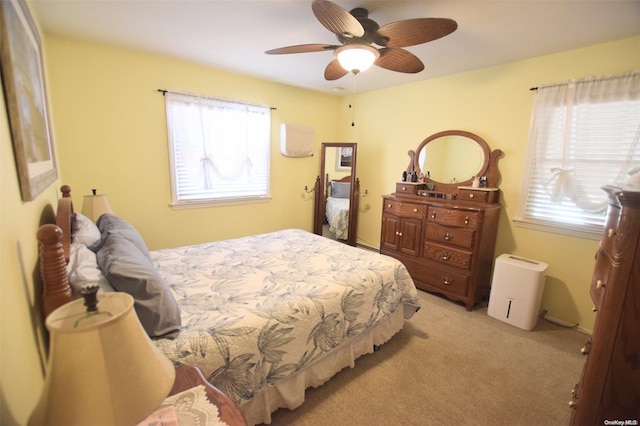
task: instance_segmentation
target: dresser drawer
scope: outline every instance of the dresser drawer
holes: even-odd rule
[[[618,223],[620,216],[620,210],[617,206],[609,205],[607,213],[606,222],[604,226],[603,236],[600,242],[600,247],[611,256],[614,256],[614,246],[616,241],[617,233]]]
[[[590,295],[597,309],[599,309],[602,305],[607,284],[609,282],[612,271],[612,266],[611,261],[607,255],[601,251],[597,251],[596,260],[590,288]]]
[[[402,202],[395,200],[391,200],[385,199],[384,204],[383,213],[389,213],[394,214],[398,216],[406,217],[423,218],[425,215],[427,209],[426,205],[417,204],[413,203]]]
[[[403,194],[409,194],[416,195],[418,190],[423,190],[426,188],[426,184],[422,183],[400,182],[396,183],[396,193]]]
[[[472,248],[474,240],[475,233],[474,229],[447,227],[428,222],[426,228],[426,239],[433,241],[465,248]]]
[[[444,264],[464,269],[470,269],[472,253],[470,252],[442,245],[426,242],[424,246],[424,250],[423,254],[425,258]]]
[[[461,296],[467,296],[469,280],[469,276],[425,265],[421,270],[419,274],[416,274],[416,279],[425,282],[431,286],[436,287],[450,293]]]
[[[489,192],[485,191],[472,190],[466,189],[459,189],[459,195],[458,199],[463,200],[467,200],[481,202],[487,202],[489,197]]]
[[[460,210],[450,209],[442,207],[433,206],[429,206],[427,213],[427,219],[432,222],[444,225],[461,227],[476,228],[478,224],[478,213],[474,211]]]

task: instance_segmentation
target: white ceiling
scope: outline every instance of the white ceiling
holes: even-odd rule
[[[350,75],[332,82],[323,80],[324,67],[333,59],[332,51],[285,55],[265,55],[265,50],[292,45],[314,43],[338,44],[335,36],[318,22],[311,10],[311,0],[31,0],[44,31],[48,32],[170,55],[218,68],[292,85],[342,95],[352,94],[354,81]],[[640,0],[500,0],[370,1],[334,1],[345,9],[363,7],[369,10],[369,17],[381,25],[404,19],[424,17],[443,17],[457,20],[458,29],[446,37],[421,45],[406,48],[425,62],[425,70],[417,74],[403,74],[375,67],[357,76],[355,90],[360,93],[451,74],[626,38],[640,35]]]

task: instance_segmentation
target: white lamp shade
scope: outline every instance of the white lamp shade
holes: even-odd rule
[[[128,293],[99,293],[99,314],[88,315],[81,299],[62,306],[49,315],[45,323],[50,333],[50,349],[46,380],[40,400],[29,421],[29,425],[134,425],[143,420],[156,409],[169,394],[175,379],[175,370],[171,362],[151,341],[142,327],[133,309],[133,299]]]
[[[100,194],[95,195],[88,195],[84,196],[83,201],[82,214],[90,219],[94,222],[104,213],[112,213],[112,211],[107,200],[106,195]]]
[[[372,66],[375,61],[379,56],[379,52],[373,47],[365,45],[346,45],[336,49],[336,56],[341,66],[346,70],[354,73],[355,74],[366,70]]]

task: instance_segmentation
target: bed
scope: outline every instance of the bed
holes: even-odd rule
[[[341,179],[334,180],[330,180],[327,173],[325,193],[325,213],[330,232],[339,240],[348,240],[349,215],[351,188],[351,176],[347,176]]]
[[[420,307],[417,291],[405,267],[393,258],[330,240],[302,230],[290,229],[246,237],[182,247],[147,251],[139,234],[131,225],[114,215],[102,215],[95,226],[80,214],[74,214],[69,189],[59,201],[57,220],[59,226],[45,225],[39,230],[45,313],[70,300],[85,283],[97,281],[102,291],[127,291],[134,297],[136,311],[143,326],[154,342],[176,365],[194,365],[200,368],[207,380],[235,400],[249,424],[270,423],[271,413],[281,407],[293,409],[304,403],[305,388],[321,385],[343,368],[354,365],[355,359],[389,340]],[[119,244],[133,251],[126,256],[116,253]],[[119,264],[136,261],[134,267]],[[96,250],[95,260],[90,259],[92,250]],[[127,268],[134,270],[125,277]]]

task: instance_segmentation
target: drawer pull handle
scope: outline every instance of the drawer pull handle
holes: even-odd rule
[[[442,254],[442,259],[446,261],[450,259],[451,256],[450,253],[445,252],[445,253]]]
[[[390,204],[388,204],[387,207],[390,208],[393,206]]]
[[[402,191],[406,191],[407,190],[406,187],[402,187]]]
[[[444,240],[448,241],[452,239],[453,237],[454,236],[448,233],[445,233],[443,237],[444,239]]]
[[[432,212],[431,218],[434,219],[436,218],[436,212],[434,212],[436,211]]]
[[[395,234],[400,237],[402,237],[403,233],[402,235],[402,232],[396,231],[396,232]]]
[[[614,230],[613,228],[609,228],[608,231],[608,237],[611,238],[614,234]]]
[[[445,277],[444,277],[442,281],[443,281],[444,285],[450,286],[453,282],[453,280],[449,278]]]
[[[469,193],[469,198],[472,198],[470,199],[474,198],[474,194],[472,192],[470,195]]]
[[[604,285],[604,284],[602,280],[597,280],[596,283],[596,288],[599,289],[605,286]]]
[[[592,309],[592,312],[597,312],[598,310],[598,309],[595,305]]]
[[[464,222],[465,225],[469,224],[470,219],[469,216],[466,216]]]
[[[416,209],[415,207],[413,210],[414,213],[417,213],[418,211],[417,207]]]
[[[572,400],[572,401],[569,402],[569,407],[571,408],[575,408],[575,407],[577,404],[577,402]]]

